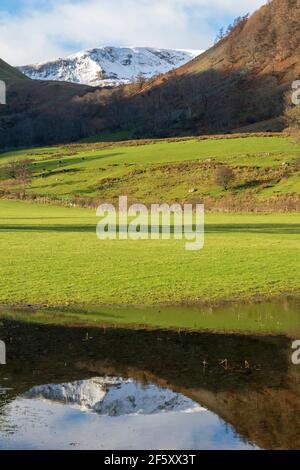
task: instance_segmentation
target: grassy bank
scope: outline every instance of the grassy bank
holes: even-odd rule
[[[98,241],[94,230],[98,221],[93,211],[2,200],[0,204],[0,234],[1,240],[0,263],[0,303],[5,304],[23,304],[53,306],[80,304],[90,305],[95,304],[143,305],[186,302],[217,303],[224,300],[247,301],[255,297],[270,297],[299,292],[300,284],[299,214],[240,215],[220,214],[208,214],[206,218],[206,230],[205,249],[197,252],[187,252],[183,241],[174,240],[166,241]]]

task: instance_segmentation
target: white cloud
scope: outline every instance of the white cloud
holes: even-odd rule
[[[49,0],[47,9],[38,9],[35,3],[29,2],[28,7],[18,15],[10,15],[0,12],[0,57],[14,65],[20,65],[55,58],[66,55],[71,49],[75,53],[78,49],[105,45],[129,45],[177,48],[202,49],[210,45],[216,33],[215,28],[230,17],[251,11],[264,4],[266,0],[209,0],[141,0]]]

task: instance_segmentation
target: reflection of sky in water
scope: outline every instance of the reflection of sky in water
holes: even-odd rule
[[[230,427],[229,427],[214,414],[196,405],[193,409],[183,410],[175,410],[150,414],[131,414],[112,417],[95,413],[82,408],[39,398],[17,398],[2,409],[0,420],[0,449],[116,449],[120,450],[141,449],[168,449],[195,450],[218,449],[252,449],[250,445],[243,443]]]

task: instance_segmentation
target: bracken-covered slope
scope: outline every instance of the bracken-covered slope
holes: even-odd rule
[[[211,68],[218,70],[235,70],[254,71],[260,75],[274,74],[283,80],[292,78],[300,72],[300,0],[273,0],[253,14],[249,19],[243,18],[232,31],[230,35],[221,41],[214,47],[186,66],[181,68],[180,73],[199,73]]]
[[[129,114],[134,117],[133,124],[143,129],[151,130],[154,134],[170,132],[177,133],[185,129],[194,132],[230,130],[247,126],[255,126],[259,123],[263,124],[262,130],[278,130],[284,110],[285,102],[285,94],[290,88],[291,82],[300,77],[300,0],[273,0],[253,14],[250,18],[240,18],[232,28],[230,33],[213,47],[186,65],[153,81],[131,101],[133,108]]]

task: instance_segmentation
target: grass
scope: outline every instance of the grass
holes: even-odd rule
[[[11,66],[2,60],[0,58],[0,80],[8,81],[23,80],[27,80],[27,79],[19,70],[14,67]]]
[[[0,235],[1,241],[0,264],[0,303],[5,304],[42,305],[46,307],[81,305],[146,305],[183,302],[218,303],[224,301],[248,301],[256,297],[267,298],[287,294],[300,294],[300,248],[299,243],[300,221],[299,214],[242,215],[238,214],[208,214],[206,218],[206,233],[205,248],[198,252],[189,252],[184,249],[184,241],[173,240],[167,241],[100,241],[96,238],[95,229],[98,220],[91,210],[0,200]]]
[[[206,197],[223,198],[230,196],[234,198],[244,197],[260,199],[267,199],[273,196],[292,194],[299,199],[300,191],[300,175],[294,164],[296,158],[300,150],[300,146],[286,137],[257,137],[198,140],[184,140],[175,142],[155,141],[143,145],[139,142],[84,144],[14,151],[0,154],[0,189],[16,192],[19,188],[17,181],[7,178],[7,167],[11,161],[29,158],[32,162],[33,180],[28,192],[34,194],[71,200],[77,197],[113,201],[121,194],[128,195],[130,199],[147,203],[158,202],[188,201]],[[214,183],[215,168],[220,162],[232,167],[236,177],[229,190],[225,191]],[[283,163],[287,163],[289,167],[283,167]]]
[[[160,316],[160,310],[144,309],[151,305],[178,305],[182,303],[212,305],[230,301],[247,302],[257,299],[279,298],[288,295],[299,297],[300,288],[299,213],[248,214],[206,213],[205,248],[198,252],[185,251],[185,242],[173,239],[169,241],[99,241],[95,233],[98,220],[92,210],[1,199],[0,204],[0,304],[6,305],[32,306],[36,308],[31,318],[35,321],[45,320],[106,322],[110,323],[156,325],[161,327],[224,329],[235,331],[285,331],[299,319],[294,308],[282,317],[282,307],[270,314],[261,311],[245,310],[242,316],[231,308],[212,315],[210,309],[185,309],[172,307]],[[280,136],[264,137],[255,136],[242,138],[140,142],[88,143],[13,151],[0,154],[0,188],[10,193],[20,190],[17,181],[7,179],[7,168],[12,161],[30,158],[33,178],[27,193],[71,201],[79,197],[85,200],[110,202],[125,194],[130,201],[155,202],[198,202],[206,198],[221,200],[247,197],[256,209],[261,200],[289,195],[300,200],[300,177],[295,162],[300,146],[288,138]],[[236,177],[228,192],[214,184],[214,172],[220,162],[233,168]],[[117,304],[125,309],[110,309],[104,306]],[[63,318],[54,312],[52,308],[65,311]],[[143,312],[131,306],[144,306]]]

